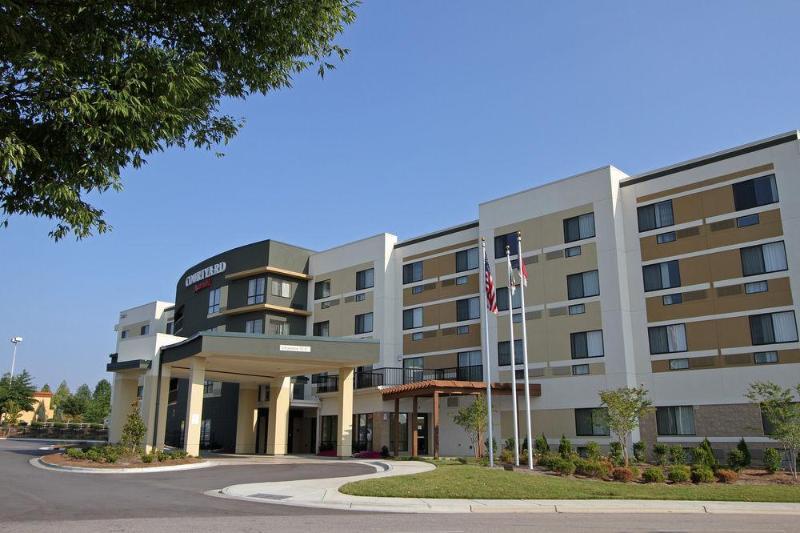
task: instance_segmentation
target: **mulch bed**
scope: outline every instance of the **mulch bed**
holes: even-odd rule
[[[70,458],[61,453],[57,453],[41,457],[44,462],[55,465],[104,469],[117,468],[146,468],[162,466],[168,466],[188,464],[201,462],[203,460],[193,457],[189,457],[181,459],[173,459],[168,461],[147,463],[142,462],[140,458],[120,458],[116,463],[101,463],[88,460]]]

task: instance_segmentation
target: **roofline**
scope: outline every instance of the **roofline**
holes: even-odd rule
[[[757,141],[717,152],[640,174],[621,181],[619,186],[624,187],[636,184],[714,163],[783,144],[800,139],[800,131],[794,130]]]
[[[297,335],[271,335],[257,334],[238,332],[223,332],[201,331],[189,337],[177,342],[167,345],[162,346],[159,350],[161,352],[187,344],[202,336],[212,337],[251,338],[261,338],[273,340],[300,340],[330,342],[349,342],[369,344],[380,344],[380,340],[343,337],[328,337]]]
[[[479,225],[478,219],[473,221],[469,222],[427,234],[397,243],[394,246],[395,249],[425,241],[430,240],[473,228],[477,228]]]
[[[387,236],[397,238],[397,236],[393,234],[386,232],[379,232],[379,233],[359,239],[345,243],[317,252],[311,255],[317,255],[322,254],[336,250],[342,248],[360,243],[380,237],[384,237],[385,241]]]

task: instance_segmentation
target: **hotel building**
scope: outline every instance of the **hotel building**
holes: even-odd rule
[[[385,233],[320,252],[269,240],[232,249],[190,267],[178,280],[175,303],[156,302],[122,312],[117,329],[118,347],[107,370],[115,372],[111,440],[116,440],[129,405],[137,400],[148,427],[147,446],[182,445],[193,454],[203,447],[246,453],[329,453],[349,456],[353,451],[387,449],[402,454],[471,455],[474,450],[452,416],[484,389],[488,369],[494,389],[494,433],[498,444],[513,435],[511,372],[530,376],[534,435],[545,434],[554,444],[564,434],[580,447],[590,440],[607,446],[611,439],[598,411],[600,390],[643,384],[657,409],[642,422],[634,440],[694,445],[707,436],[720,457],[742,437],[750,443],[755,459],[771,443],[758,406],[744,398],[750,382],[770,380],[786,387],[800,383],[800,354],[793,296],[800,288],[796,269],[800,261],[800,138],[795,131],[634,176],[608,166],[482,203],[475,221],[407,240]],[[508,310],[505,247],[509,245],[515,261],[524,260],[529,276],[524,310],[516,298]],[[498,290],[499,314],[487,316],[481,297],[479,245],[484,239]],[[529,368],[522,367],[522,322],[527,325]],[[510,326],[515,329],[516,365],[510,361]],[[489,369],[482,348],[487,325],[490,350]],[[525,435],[524,413],[520,411],[520,437]],[[522,233],[522,250],[517,250],[517,231]]]

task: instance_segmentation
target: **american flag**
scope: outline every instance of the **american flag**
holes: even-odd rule
[[[485,279],[486,297],[487,309],[496,315],[498,311],[496,299],[496,294],[493,279],[491,275],[489,263],[484,248],[484,261]]]

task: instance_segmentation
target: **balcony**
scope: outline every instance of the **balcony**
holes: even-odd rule
[[[475,366],[455,367],[436,369],[422,369],[387,367],[374,369],[368,372],[355,372],[354,379],[354,389],[360,389],[372,388],[382,386],[390,386],[434,380],[471,381],[483,381],[482,365]],[[316,390],[318,394],[338,391],[338,375],[322,376],[316,386]]]

